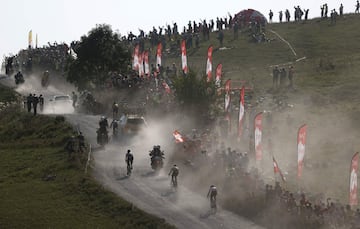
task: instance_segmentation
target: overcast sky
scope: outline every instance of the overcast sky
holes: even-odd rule
[[[325,1],[311,0],[304,0],[300,1],[292,0],[203,0],[136,0],[39,0],[1,0],[0,5],[0,58],[11,53],[16,53],[21,49],[27,47],[29,30],[33,30],[33,40],[35,46],[35,35],[38,34],[39,47],[53,41],[69,43],[74,40],[78,40],[97,24],[107,23],[111,25],[113,30],[125,35],[130,31],[137,35],[139,27],[147,32],[154,26],[162,26],[176,21],[181,32],[183,26],[187,24],[189,20],[198,22],[202,19],[209,19],[226,16],[229,12],[233,15],[243,9],[252,8],[258,10],[267,17],[270,9],[274,11],[274,21],[278,21],[278,11],[288,9],[291,13],[291,20],[293,20],[293,9],[294,5],[300,5],[302,9],[310,9],[309,18],[320,16],[320,5],[328,3],[329,11],[334,8],[338,11],[340,3],[344,3],[344,13],[354,12],[356,0],[329,0]]]

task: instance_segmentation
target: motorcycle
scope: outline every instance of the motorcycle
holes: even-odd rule
[[[108,143],[108,139],[109,141],[107,131],[105,132],[103,132],[99,130],[97,132],[97,143],[102,146],[103,146]]]
[[[159,156],[154,156],[156,157],[151,158],[151,166],[153,170],[157,171],[161,169],[162,167],[163,169],[163,157]]]

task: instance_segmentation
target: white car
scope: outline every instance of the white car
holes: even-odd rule
[[[49,101],[49,107],[51,112],[52,110],[52,113],[59,113],[61,114],[72,113],[74,112],[73,101],[69,95],[54,95]]]

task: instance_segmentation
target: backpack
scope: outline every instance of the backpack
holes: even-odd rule
[[[175,167],[173,167],[173,171],[172,174],[173,176],[177,176],[179,173],[179,169]]]
[[[128,154],[127,157],[128,162],[129,161],[133,161],[133,155],[132,154]]]

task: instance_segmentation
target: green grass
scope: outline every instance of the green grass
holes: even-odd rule
[[[360,149],[359,139],[360,135],[360,109],[359,105],[360,99],[360,46],[357,38],[359,33],[360,15],[348,14],[342,18],[338,18],[336,25],[331,25],[329,20],[312,19],[306,22],[277,23],[267,25],[266,34],[273,41],[266,43],[257,44],[249,42],[249,35],[245,32],[240,34],[237,40],[232,40],[232,31],[225,31],[224,46],[231,49],[220,51],[216,33],[211,34],[210,41],[200,42],[200,49],[188,49],[188,65],[200,73],[205,72],[207,49],[210,44],[214,44],[213,61],[213,74],[215,74],[215,68],[219,63],[223,63],[224,83],[226,79],[231,78],[235,87],[240,85],[239,80],[246,80],[254,89],[253,107],[258,111],[272,109],[266,104],[255,104],[256,99],[261,96],[267,97],[270,105],[272,105],[271,98],[275,95],[283,95],[287,97],[286,101],[296,107],[283,112],[274,112],[274,124],[279,126],[279,134],[272,136],[276,155],[280,164],[296,163],[296,129],[304,123],[308,124],[308,138],[305,159],[307,164],[312,165],[327,163],[329,165],[306,169],[304,173],[304,189],[315,193],[322,192],[345,203],[348,199],[348,190],[349,168],[351,156]],[[276,92],[271,91],[272,83],[272,65],[291,62],[295,70],[295,75],[294,79],[296,91],[285,90]],[[180,53],[178,57],[164,55],[165,66],[170,66],[174,61],[181,70]],[[275,31],[292,45],[298,56],[294,56],[288,46],[269,31]],[[289,168],[290,177],[288,186],[293,187],[296,183],[295,177],[296,167]],[[288,113],[294,118],[293,125],[289,127],[284,125]],[[306,57],[304,61],[294,62],[300,57]],[[268,166],[271,172],[272,166],[271,161]],[[289,65],[284,65],[287,70]]]
[[[0,112],[0,228],[173,228],[162,220],[143,212],[105,189],[100,185],[89,175],[84,174],[85,159],[87,155],[76,155],[73,159],[69,159],[63,148],[68,137],[74,133],[70,125],[58,119],[44,116],[35,116],[25,113],[14,106]],[[6,94],[5,99],[12,98],[11,91],[3,87],[1,95]],[[56,176],[54,180],[45,181],[48,176]],[[0,97],[0,101],[4,101],[4,97]]]

